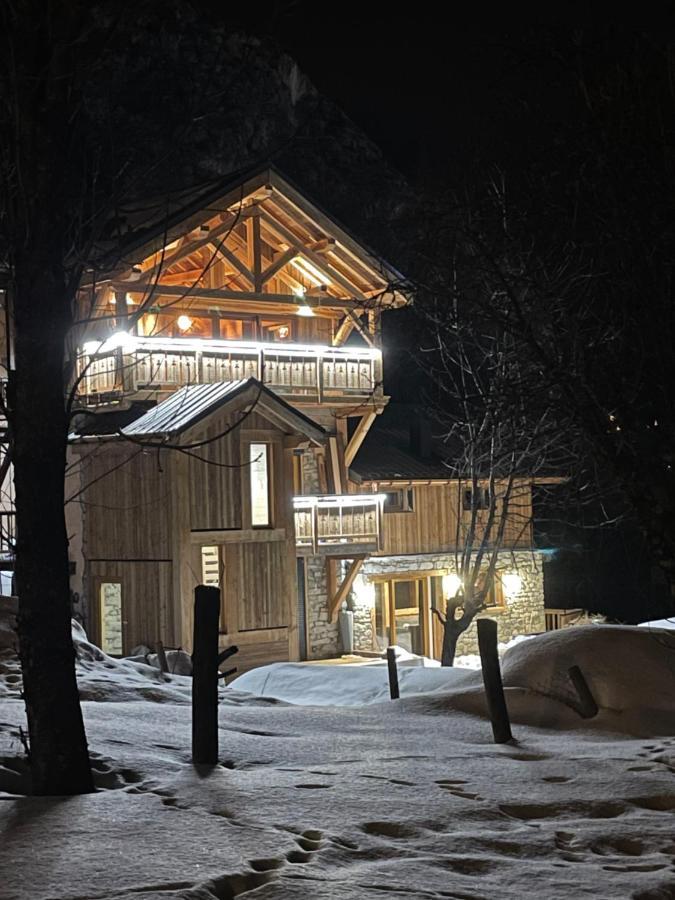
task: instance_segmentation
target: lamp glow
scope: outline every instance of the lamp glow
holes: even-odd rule
[[[362,576],[358,576],[355,580],[352,588],[355,602],[359,606],[369,609],[374,609],[375,605],[375,584],[365,580]]]
[[[192,324],[192,320],[189,316],[185,315],[180,315],[176,321],[177,327],[183,332],[187,331],[191,328]]]
[[[522,588],[522,580],[519,574],[514,572],[506,572],[501,577],[503,590],[505,595],[508,597],[513,597],[519,594]]]
[[[445,598],[454,598],[462,587],[462,582],[458,575],[454,573],[450,573],[442,576],[442,591]]]
[[[305,303],[299,306],[298,305],[297,314],[298,316],[307,317],[314,317],[315,314],[311,308]]]

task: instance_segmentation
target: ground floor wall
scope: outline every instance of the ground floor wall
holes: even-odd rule
[[[440,583],[444,574],[452,573],[456,564],[453,555],[439,553],[386,557],[372,557],[365,560],[349,594],[346,606],[352,612],[353,650],[370,652],[385,650],[392,635],[381,609],[384,585],[402,584],[413,589],[411,596],[415,597],[419,611],[405,610],[406,627],[400,629],[395,640],[415,652],[425,652],[440,659],[442,630],[438,617],[431,612],[434,605],[444,611],[444,603],[440,595]],[[500,594],[500,604],[482,613],[498,621],[500,642],[506,642],[518,635],[545,631],[543,564],[542,556],[534,550],[501,553],[497,571],[517,577],[508,582],[511,589]],[[330,657],[349,649],[341,638],[338,622],[329,622],[328,611],[330,599],[325,557],[311,557],[306,560],[308,658],[313,659]],[[460,639],[457,648],[458,655],[478,653],[475,621]],[[349,561],[340,561],[338,576],[339,580],[349,565]],[[396,598],[392,598],[393,608],[396,617]]]

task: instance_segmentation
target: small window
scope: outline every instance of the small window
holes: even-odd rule
[[[100,613],[101,649],[109,655],[122,656],[123,652],[123,631],[121,583],[105,583],[100,584]]]
[[[414,489],[412,488],[386,492],[383,508],[385,513],[406,512],[410,512],[414,511]]]
[[[220,585],[219,554],[218,546],[201,546],[202,575],[202,584],[217,587]]]
[[[469,488],[463,490],[463,511],[480,510],[486,510],[490,508],[491,504],[491,490],[487,487],[478,487],[475,489]]]
[[[250,473],[251,523],[252,527],[267,527],[271,524],[270,507],[269,474],[269,445],[264,443],[251,443],[249,450]]]
[[[487,609],[497,609],[505,606],[504,594],[501,580],[499,573],[495,573],[492,583],[487,592],[485,599],[485,605]],[[487,575],[484,571],[479,574],[476,586],[479,589],[484,588]]]

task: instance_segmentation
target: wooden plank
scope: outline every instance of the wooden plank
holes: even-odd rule
[[[373,411],[370,411],[361,417],[353,434],[345,450],[344,459],[346,468],[350,467],[353,461],[369,430],[375,420],[377,414]]]
[[[287,539],[287,528],[273,528],[271,529],[212,530],[190,531],[190,542],[194,545],[207,545],[254,543],[268,543],[284,541]]]
[[[329,617],[331,621],[336,621],[337,615],[353,584],[355,578],[363,564],[365,557],[359,556],[353,560],[340,586],[335,594],[332,598],[329,605]]]

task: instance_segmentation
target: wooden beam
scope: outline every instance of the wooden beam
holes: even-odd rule
[[[333,346],[341,346],[354,328],[354,323],[352,318],[346,313],[339,326],[333,339]]]
[[[351,294],[365,306],[369,306],[369,300],[357,286],[346,278],[331,265],[327,261],[322,255],[312,250],[309,245],[303,245],[302,254],[304,256],[326,275],[327,282],[333,281]],[[269,229],[289,245],[297,244],[298,238],[280,222],[270,214],[269,210],[263,210],[263,218]]]
[[[261,274],[261,284],[264,284],[278,272],[282,268],[287,264],[300,252],[300,248],[296,245],[291,247],[280,255],[279,257],[263,270]]]
[[[255,286],[255,280],[253,272],[227,247],[222,245],[217,248],[213,248],[225,259],[230,262],[241,275],[253,286]]]
[[[214,300],[228,300],[259,301],[272,304],[281,303],[297,307],[298,303],[297,297],[292,294],[282,294],[248,291],[236,291],[225,289],[212,289],[197,286],[188,292],[191,299]],[[159,297],[163,295],[168,297],[187,296],[185,287],[157,284],[150,285],[137,282],[114,282],[112,287],[131,293],[147,295],[146,300],[152,297]],[[326,295],[318,297],[306,293],[303,299],[303,303],[313,308],[351,309],[354,305],[354,300],[337,298]]]
[[[262,282],[261,278],[262,268],[262,250],[260,228],[260,216],[256,216],[252,218],[252,269],[254,280],[254,289],[257,291],[262,291]]]
[[[375,411],[369,411],[361,417],[354,432],[345,449],[344,458],[346,468],[349,468],[375,419],[377,415]]]
[[[330,620],[335,621],[338,613],[352,586],[355,579],[363,564],[365,557],[360,555],[359,557],[354,558],[341,584],[330,601],[329,612]]]
[[[328,444],[329,448],[330,459],[332,480],[335,494],[343,494],[342,485],[341,470],[337,437],[330,435]]]
[[[136,279],[133,283],[140,284],[147,282],[158,269],[166,271],[177,262],[212,243],[226,232],[234,225],[236,216],[228,215],[226,219],[214,229],[210,229],[207,235],[197,240],[191,241],[185,240],[174,250],[161,257],[161,251],[159,251],[160,258],[149,268],[144,270],[140,279]]]
[[[360,321],[358,316],[352,311],[348,309],[347,316],[353,321],[354,327],[364,339],[364,341],[372,348],[376,347],[372,337],[367,330],[363,326]]]

